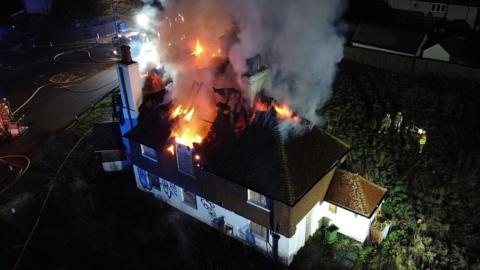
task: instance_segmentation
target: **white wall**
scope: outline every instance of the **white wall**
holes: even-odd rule
[[[148,190],[143,187],[139,178],[139,168],[133,164],[133,168],[137,187],[143,191],[153,194],[156,198],[160,199],[175,208],[213,227],[213,215],[205,208],[204,203],[208,207],[212,206],[215,213],[215,217],[224,217],[225,224],[230,224],[233,228],[233,237],[244,242],[244,236],[243,232],[250,226],[250,220],[247,219],[227,209],[221,207],[199,196],[196,196],[197,209],[183,202],[183,197],[182,188],[173,184],[166,180],[160,178],[161,186],[160,191],[152,186],[152,190]],[[294,256],[300,248],[304,245],[305,231],[305,218],[297,226],[296,234],[290,238],[280,235],[278,246],[278,254],[282,262],[288,264],[292,261]],[[255,237],[255,246],[263,252],[271,252],[271,247],[272,237],[270,237],[270,245],[263,239]],[[164,184],[169,187],[168,192],[165,192]]]
[[[432,17],[439,18],[444,17],[448,20],[462,20],[469,24],[471,28],[474,27],[476,18],[478,11],[478,7],[473,7],[458,5],[447,4],[445,12],[432,12],[432,3],[440,4],[439,2],[431,1],[400,0],[384,0],[391,8],[402,10],[412,11],[423,12],[425,16],[431,15]]]
[[[474,27],[475,23],[475,20],[478,12],[478,8],[476,7],[470,7],[455,5],[448,5],[446,16],[446,19],[451,20],[463,20],[467,22],[470,26],[470,27]]]
[[[360,242],[364,242],[369,233],[370,224],[374,217],[370,219],[355,214],[347,210],[337,207],[337,214],[332,213],[328,210],[329,202],[324,202],[315,205],[310,212],[311,216],[310,231],[310,235],[306,236],[306,218],[308,214],[296,225],[296,234],[289,238],[281,235],[278,244],[278,254],[281,261],[286,264],[290,264],[297,253],[305,244],[305,240],[315,233],[319,229],[322,218],[327,217],[331,219],[332,223],[339,227],[339,232]],[[196,196],[197,208],[193,208],[189,205],[183,202],[183,197],[182,188],[175,185],[161,178],[161,191],[154,188],[151,190],[144,189],[139,180],[138,167],[133,164],[134,173],[138,189],[151,193],[156,197],[183,212],[211,226],[213,217],[204,205],[212,206],[215,213],[215,217],[224,217],[225,224],[230,224],[233,228],[233,237],[244,242],[244,235],[242,231],[249,227],[251,221],[227,209],[221,207],[199,196]],[[255,246],[263,252],[271,252],[271,237],[269,243],[262,239],[256,237]],[[170,192],[165,192],[164,185],[168,185]]]
[[[330,203],[324,201],[319,207],[317,214],[319,216],[329,218],[333,224],[339,228],[339,232],[353,239],[363,243],[369,235],[370,224],[374,217],[373,214],[371,220],[365,217],[354,213],[345,209],[338,207],[336,213],[332,213],[329,209]]]
[[[443,61],[450,61],[450,55],[438,44],[435,45],[425,50],[424,49],[422,56],[423,58],[432,59]]]

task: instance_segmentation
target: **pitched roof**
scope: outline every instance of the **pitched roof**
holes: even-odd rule
[[[349,147],[321,129],[314,128],[300,136],[283,143],[277,130],[250,124],[231,146],[221,148],[222,155],[207,156],[208,164],[206,169],[217,175],[235,182],[250,189],[292,206],[300,199],[327,173],[348,153]]]
[[[375,184],[367,180],[360,175],[343,170],[337,170],[331,182],[324,200],[369,218],[378,206],[384,197],[387,191],[386,189]]]
[[[386,27],[377,25],[365,24],[359,24],[352,39],[352,42],[372,46],[408,54],[415,55],[422,44],[426,33],[415,32],[404,29]]]

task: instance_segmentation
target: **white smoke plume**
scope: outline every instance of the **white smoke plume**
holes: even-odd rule
[[[230,52],[230,58],[239,74],[246,70],[245,59],[259,53],[267,64],[272,68],[271,83],[268,93],[274,98],[291,106],[296,113],[317,125],[321,125],[322,121],[315,112],[331,97],[331,89],[335,76],[338,64],[343,57],[343,49],[344,39],[339,21],[346,4],[343,0],[280,0],[270,1],[248,0],[233,0],[232,13],[239,25],[240,30],[239,37],[241,42],[233,46]]]
[[[157,46],[161,65],[172,74],[175,84],[174,89],[177,97],[187,96],[191,94],[189,90],[194,78],[202,80],[208,86],[213,79],[211,74],[199,72],[201,64],[192,60],[191,49],[199,38],[209,53],[216,52],[219,47],[219,37],[235,30],[239,39],[227,52],[237,77],[235,84],[243,85],[242,75],[246,70],[246,59],[258,54],[262,56],[263,63],[271,67],[270,81],[266,92],[280,102],[288,104],[294,112],[310,121],[313,125],[322,125],[322,120],[315,112],[330,98],[332,84],[334,80],[338,63],[342,60],[344,38],[341,31],[342,25],[339,21],[346,4],[344,0],[210,0],[177,0],[161,1],[161,12],[157,5],[152,5],[152,0],[147,0],[142,12],[150,16],[153,23],[150,32],[158,34]],[[297,127],[292,121],[278,126],[283,134],[294,134],[305,129]],[[207,111],[215,108],[214,101],[202,102]]]

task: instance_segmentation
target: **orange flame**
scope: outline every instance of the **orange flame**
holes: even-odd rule
[[[293,114],[293,111],[286,105],[274,105],[274,108],[277,113],[277,115],[281,118],[292,118]]]
[[[190,121],[192,118],[195,110],[193,107],[189,112],[185,114],[184,118],[186,121]]]
[[[182,114],[183,113],[183,109],[182,105],[178,105],[172,113],[171,112],[170,118],[173,119]]]
[[[200,43],[198,39],[197,39],[195,47],[192,53],[193,56],[199,56],[204,50],[204,49]]]
[[[198,133],[199,127],[197,122],[193,121],[195,112],[195,108],[189,109],[179,104],[170,114],[170,119],[175,120],[175,123],[173,127],[172,137],[174,138],[175,142],[192,148],[194,143],[201,143],[203,139]]]
[[[175,155],[175,152],[174,145],[169,145],[166,149],[171,155]]]
[[[200,135],[196,134],[195,134],[188,128],[187,128],[180,133],[182,134],[174,133],[173,135],[177,143],[193,148],[193,144],[196,143],[200,144],[202,142],[202,138]]]

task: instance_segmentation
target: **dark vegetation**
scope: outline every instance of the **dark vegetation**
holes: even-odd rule
[[[480,171],[479,144],[480,109],[478,105],[480,100],[480,82],[423,76],[412,76],[395,74],[355,64],[346,63],[341,66],[335,85],[334,95],[322,111],[327,122],[327,129],[350,144],[353,148],[344,166],[351,171],[360,173],[369,179],[388,188],[389,192],[382,209],[385,216],[393,221],[394,225],[387,239],[379,247],[367,243],[359,253],[355,267],[371,269],[479,269],[480,242],[480,200],[478,196]],[[418,154],[417,138],[405,130],[398,134],[392,130],[386,135],[376,133],[383,115],[387,113],[393,115],[398,111],[403,112],[405,125],[413,124],[427,130],[429,137],[423,154]]]

